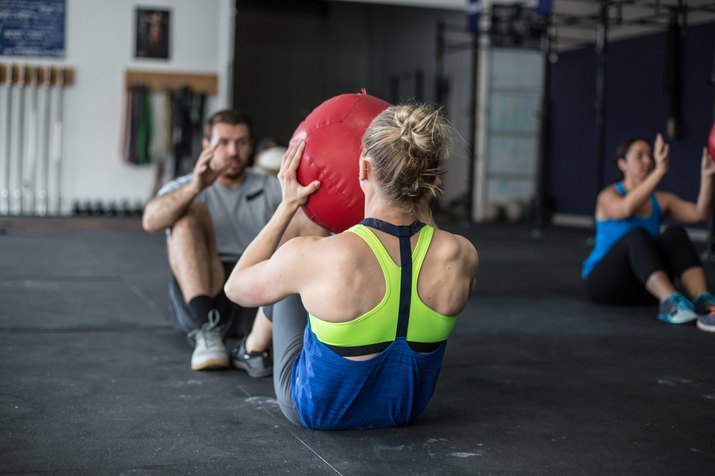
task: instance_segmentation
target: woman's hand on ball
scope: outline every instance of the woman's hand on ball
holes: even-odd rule
[[[320,182],[316,180],[303,187],[297,180],[297,172],[302,156],[305,145],[305,141],[297,141],[290,145],[283,157],[280,170],[278,176],[282,189],[283,201],[285,204],[290,205],[296,209],[305,203],[311,194],[318,190]]]

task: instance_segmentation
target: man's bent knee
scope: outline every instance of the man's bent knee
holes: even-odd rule
[[[194,230],[196,226],[202,226],[210,225],[210,215],[208,209],[204,203],[196,200],[194,200],[189,206],[182,216],[177,220],[171,228],[171,232],[179,231],[188,227]]]

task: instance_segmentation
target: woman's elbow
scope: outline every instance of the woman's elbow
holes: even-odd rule
[[[682,211],[674,212],[670,215],[678,221],[684,224],[695,224],[703,222],[709,219],[712,211],[710,207],[691,207],[693,208],[681,210]]]
[[[231,301],[243,307],[256,307],[259,305],[251,294],[249,286],[241,284],[239,279],[232,275],[232,278],[227,281],[224,286],[224,293]]]
[[[624,206],[618,207],[614,210],[612,214],[613,219],[627,219],[633,216],[637,212],[637,208],[632,206],[626,205],[622,205]]]
[[[713,211],[713,207],[712,203],[707,203],[697,208],[699,212],[700,218],[699,222],[700,221],[704,221],[709,220],[711,216]]]
[[[694,218],[694,219],[690,222],[694,224],[703,222],[709,219],[711,212],[710,210],[706,210],[699,213]]]
[[[243,306],[241,293],[239,293],[239,287],[235,285],[235,280],[228,279],[224,286],[224,293],[231,301]]]

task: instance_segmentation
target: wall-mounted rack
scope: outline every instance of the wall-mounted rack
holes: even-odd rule
[[[204,74],[188,73],[166,72],[134,70],[125,70],[125,84],[127,88],[136,85],[142,85],[146,86],[153,92],[159,92],[170,89],[188,86],[195,92],[200,93],[204,93],[212,96],[217,94],[218,86],[218,76],[214,74]]]
[[[61,83],[64,86],[71,86],[74,82],[74,70],[70,67],[47,65],[28,64],[20,63],[0,63],[0,84],[45,84],[49,83],[54,86]]]

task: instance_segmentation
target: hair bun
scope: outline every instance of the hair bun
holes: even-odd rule
[[[407,104],[390,107],[375,118],[363,137],[363,151],[372,159],[376,174],[376,178],[387,197],[398,203],[410,206],[427,196],[436,197],[440,193],[437,177],[442,174],[441,163],[448,157],[451,146],[451,127],[438,108],[416,104]]]
[[[441,117],[440,110],[426,107],[420,107],[412,105],[397,106],[395,113],[395,117],[396,123],[400,129],[400,138],[410,146],[410,155],[414,157],[428,156],[437,153],[443,144],[443,131],[440,130],[438,122]]]

